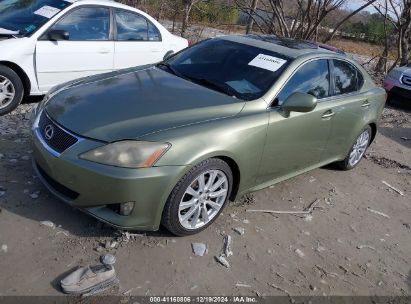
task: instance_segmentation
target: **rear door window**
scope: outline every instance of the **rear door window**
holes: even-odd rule
[[[360,71],[355,67],[351,64],[345,61],[339,60],[333,60],[334,84],[334,89],[335,95],[348,94],[357,91],[362,87],[364,80],[362,75]]]
[[[128,12],[120,10],[115,12],[115,16],[117,27],[117,41],[148,41],[148,27],[146,19],[143,16]]]

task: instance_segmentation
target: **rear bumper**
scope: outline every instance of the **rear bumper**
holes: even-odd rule
[[[79,159],[77,156],[81,153],[101,145],[101,143],[89,140],[84,140],[74,145],[58,156],[53,155],[38,137],[38,133],[33,132],[33,148],[34,154],[33,167],[42,183],[56,196],[71,206],[76,207],[109,224],[122,228],[145,230],[157,230],[160,224],[162,211],[169,194],[179,179],[185,172],[186,166],[170,166],[135,169],[121,168],[103,165]],[[107,206],[130,201],[135,202],[135,206],[130,216],[121,216]]]

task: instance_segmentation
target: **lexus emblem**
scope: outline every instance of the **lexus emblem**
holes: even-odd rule
[[[51,140],[53,138],[54,134],[54,128],[51,124],[47,125],[44,129],[44,135],[47,140]]]

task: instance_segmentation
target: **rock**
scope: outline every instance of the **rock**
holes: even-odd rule
[[[4,196],[6,192],[7,191],[1,190],[0,191],[0,197]]]
[[[55,229],[55,227],[56,227],[54,223],[50,221],[41,221],[40,224],[46,226],[50,228]]]
[[[222,265],[227,268],[230,268],[230,265],[226,258],[222,255],[218,256],[215,256],[216,261],[218,262]]]
[[[99,246],[95,248],[95,251],[100,252],[104,251],[104,248],[100,246]]]
[[[226,257],[233,255],[233,253],[231,248],[232,242],[232,240],[230,235],[226,235],[224,238],[224,241],[223,252]]]
[[[311,222],[313,218],[313,216],[309,214],[308,214],[304,216],[304,221],[309,222]]]
[[[200,256],[204,256],[202,255],[206,254],[207,249],[205,244],[203,243],[192,243],[192,250],[195,255]]]
[[[317,287],[310,284],[309,286],[310,290],[315,291],[317,290]]]
[[[26,156],[26,155],[22,157],[22,161],[23,160],[27,161],[30,160],[30,156]]]
[[[4,243],[1,247],[1,252],[7,253],[8,249],[8,246],[5,244]]]
[[[245,229],[241,227],[240,227],[233,228],[234,231],[240,235],[244,235],[245,231]]]
[[[110,248],[115,248],[118,244],[118,242],[114,241],[112,243],[111,241]]]
[[[116,260],[116,257],[114,255],[110,254],[104,254],[106,255],[102,255],[100,258],[101,263],[105,265],[111,265],[115,264]]]
[[[305,254],[301,251],[303,250],[297,249],[294,251],[300,258],[304,258],[305,256]]]
[[[242,222],[245,224],[249,224],[250,222],[248,219],[244,219]]]

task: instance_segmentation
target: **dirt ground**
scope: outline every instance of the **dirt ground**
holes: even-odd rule
[[[335,170],[332,166],[318,169],[260,191],[227,206],[222,215],[209,229],[197,235],[181,238],[172,236],[165,230],[154,233],[141,233],[131,236],[106,226],[85,214],[66,205],[48,193],[35,176],[31,166],[31,152],[28,119],[33,103],[22,106],[10,115],[0,118],[0,295],[61,295],[58,282],[66,274],[79,265],[97,264],[101,254],[108,252],[117,257],[116,268],[121,285],[108,292],[118,295],[391,295],[411,295],[411,112],[390,108],[384,109],[382,126],[366,157],[356,169],[347,172]],[[319,202],[311,215],[272,214],[247,212],[248,209],[303,210],[317,198]],[[228,258],[230,269],[223,266],[214,259],[221,253],[224,235],[231,235],[233,255]],[[207,252],[203,257],[193,255],[191,246],[193,242],[206,243]],[[400,190],[403,196],[388,187],[383,181]],[[234,228],[244,228],[243,236],[236,232]],[[44,225],[41,221],[50,221],[55,227]]]

